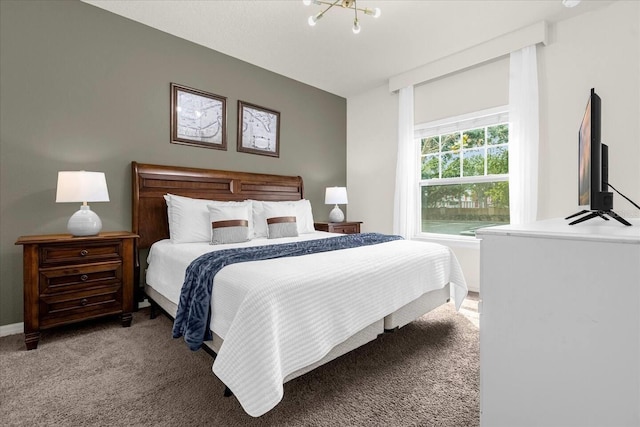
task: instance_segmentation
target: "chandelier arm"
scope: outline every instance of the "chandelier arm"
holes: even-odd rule
[[[330,8],[334,6],[342,0],[337,0],[332,2],[330,1],[317,0],[313,3],[331,6],[324,11],[324,12],[328,11]],[[347,9],[351,9],[359,11],[365,13],[371,13],[374,11],[373,10],[366,8],[359,8],[355,7],[356,3],[357,2],[354,2],[354,6],[344,7]]]
[[[316,2],[319,4],[328,5],[328,6],[325,10],[320,13],[320,15],[323,15],[338,3],[342,0],[336,0],[333,2],[331,2],[319,0]]]

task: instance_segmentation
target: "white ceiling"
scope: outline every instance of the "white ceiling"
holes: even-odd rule
[[[359,35],[352,34],[353,12],[337,7],[331,10],[312,28],[307,23],[308,17],[321,11],[321,5],[304,6],[301,0],[247,0],[233,1],[211,0],[167,0],[161,1],[139,0],[82,0],[90,4],[302,82],[344,97],[348,97],[387,83],[388,78],[498,36],[543,20],[554,22],[609,5],[611,1],[586,0],[571,9],[563,7],[561,0],[451,0],[393,1],[359,0],[358,7],[381,8],[382,14],[377,20],[370,16],[359,16],[362,29]]]

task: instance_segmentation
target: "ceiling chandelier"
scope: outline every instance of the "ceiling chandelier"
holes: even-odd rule
[[[328,6],[324,10],[315,15],[309,16],[308,22],[310,26],[315,26],[318,20],[322,18],[326,12],[335,6],[338,5],[345,9],[350,9],[354,11],[354,21],[352,29],[354,34],[358,34],[361,29],[358,18],[358,11],[362,12],[367,15],[371,15],[375,18],[380,17],[381,11],[379,8],[370,9],[366,8],[357,8],[357,0],[337,0],[333,1],[313,0],[303,0],[303,4],[307,6],[312,4]]]

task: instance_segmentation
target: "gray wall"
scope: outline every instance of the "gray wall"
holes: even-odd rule
[[[110,203],[93,203],[93,209],[101,216],[104,230],[131,230],[130,161],[303,176],[305,183],[305,197],[311,200],[316,220],[326,220],[329,209],[323,204],[325,186],[346,185],[346,100],[339,97],[167,34],[78,1],[1,1],[0,7],[0,325],[22,322],[22,248],[13,244],[20,235],[66,233],[66,221],[80,204],[55,204],[56,179],[58,170],[92,170],[105,172],[111,199]],[[169,87],[170,81],[227,97],[228,151],[169,144]],[[265,106],[281,112],[280,159],[236,152],[237,100]]]

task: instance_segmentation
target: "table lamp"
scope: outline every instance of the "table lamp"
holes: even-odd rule
[[[74,236],[88,236],[97,235],[100,231],[102,227],[102,223],[98,215],[91,210],[87,202],[108,202],[109,198],[105,175],[101,172],[77,171],[59,171],[58,175],[56,199],[56,203],[71,202],[82,202],[80,209],[70,217],[67,226],[68,231]]]
[[[325,194],[325,204],[334,204],[335,206],[330,213],[329,218],[330,222],[343,222],[345,217],[343,211],[339,208],[338,204],[347,204],[348,202],[347,196],[346,187],[327,187]]]

